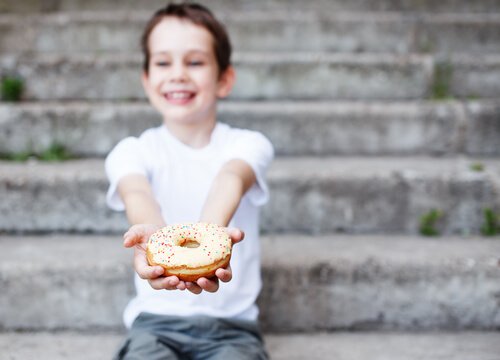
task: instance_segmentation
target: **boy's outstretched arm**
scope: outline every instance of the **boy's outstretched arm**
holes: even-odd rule
[[[132,174],[123,177],[118,184],[118,192],[125,206],[127,218],[130,224],[154,224],[164,226],[166,225],[161,214],[160,206],[154,198],[153,192],[150,184],[144,175],[136,174]]]
[[[134,267],[138,275],[143,279],[147,280],[154,289],[176,289],[180,282],[178,278],[174,277],[163,277],[164,269],[160,266],[149,266],[146,255],[146,248],[149,237],[157,230],[166,225],[161,214],[161,209],[155,199],[150,185],[147,179],[144,175],[136,174],[131,174],[122,178],[118,184],[118,192],[125,206],[126,213],[129,223],[133,225],[124,235],[124,246],[128,248],[134,248]]]
[[[215,223],[222,226],[227,226],[235,213],[241,200],[244,195],[256,181],[256,177],[254,172],[250,165],[243,160],[235,159],[226,163],[221,169],[215,178],[210,190],[199,221]]]
[[[252,167],[242,160],[236,159],[228,162],[224,165],[216,176],[213,182],[201,214],[200,221],[204,222],[215,223],[222,226],[227,227],[238,207],[241,200],[244,195],[256,181],[256,177]],[[231,280],[232,274],[230,266],[225,269],[221,268],[216,271],[216,277],[213,279],[201,278],[195,282],[187,282],[186,285],[189,290],[194,293],[199,293],[203,290],[212,291],[217,291],[219,284],[219,280],[226,282]],[[243,239],[244,235],[241,231],[233,229],[229,234],[232,238],[234,243]]]

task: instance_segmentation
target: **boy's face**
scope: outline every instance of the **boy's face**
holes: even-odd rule
[[[164,117],[164,121],[185,124],[191,124],[208,121],[215,121],[217,98],[228,96],[235,78],[232,69],[219,76],[219,71],[213,48],[213,39],[211,34],[204,28],[187,21],[172,17],[167,17],[154,28],[149,37],[149,46],[150,54],[149,73],[143,75],[143,85],[150,101],[153,105]]]

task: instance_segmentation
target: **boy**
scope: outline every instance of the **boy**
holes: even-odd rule
[[[255,302],[261,287],[260,268],[260,250],[258,238],[258,208],[267,201],[268,191],[264,178],[266,169],[273,157],[273,149],[267,138],[256,132],[234,128],[216,122],[216,101],[229,95],[235,80],[235,74],[230,62],[231,46],[224,28],[207,9],[197,4],[170,4],[156,12],[147,25],[142,38],[144,58],[142,83],[150,102],[163,117],[163,125],[146,131],[138,138],[130,137],[121,141],[106,158],[106,170],[110,183],[107,199],[109,206],[116,210],[125,210],[129,221],[133,225],[124,236],[124,246],[135,248],[134,263],[137,275],[135,280],[137,295],[127,306],[124,316],[125,324],[130,330],[129,336],[117,355],[118,359],[267,359],[257,324],[258,311]],[[167,223],[191,222],[202,221],[231,227],[228,231],[234,243],[245,240],[233,247],[231,266],[226,269],[218,269],[214,279],[201,278],[196,283],[180,281],[176,276],[163,277],[163,268],[148,265],[145,255],[146,240],[154,231]],[[226,283],[219,287],[219,280]]]

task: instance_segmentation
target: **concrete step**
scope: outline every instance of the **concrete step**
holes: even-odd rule
[[[354,13],[326,13],[322,11],[242,11],[221,13],[221,19],[227,27],[236,51],[286,51],[416,53],[420,52],[441,54],[456,53],[500,53],[500,14],[436,14],[372,13],[368,12]],[[112,52],[137,53],[139,49],[139,38],[151,13],[142,11],[134,12],[118,12],[114,10],[106,12],[63,13],[46,15],[0,15],[0,31],[4,34],[0,40],[0,52],[5,53],[37,53],[52,52],[69,54],[73,53]],[[27,21],[31,26],[25,27]]]
[[[326,236],[308,237],[296,235],[282,235],[262,238],[264,286],[259,301],[263,330],[274,332],[344,330],[484,330],[499,329],[498,297],[500,292],[500,241],[496,238],[450,237],[437,239],[403,236]],[[103,329],[114,330],[122,328],[121,314],[125,305],[133,295],[131,256],[133,251],[122,248],[120,236],[81,236],[60,234],[54,235],[23,237],[3,236],[0,240],[0,281],[2,292],[0,299],[0,328],[6,331],[55,330],[59,329],[84,330]]]
[[[418,99],[428,96],[432,86],[433,68],[432,58],[428,56],[358,55],[338,54],[286,53],[279,54],[267,53],[249,53],[236,55],[237,81],[231,96],[234,99],[369,99]],[[26,88],[24,100],[71,100],[78,99],[101,100],[117,100],[144,99],[145,95],[140,82],[141,57],[129,55],[92,55],[70,56],[41,55],[37,56],[9,56],[0,58],[0,73],[18,73],[25,81]],[[496,64],[481,69],[480,75],[487,73],[494,78],[496,71]],[[469,69],[469,75],[473,77],[480,76],[475,73],[471,74]],[[477,71],[475,65],[479,64],[474,61],[472,67]],[[482,96],[484,91],[477,95]]]
[[[283,158],[276,160],[270,171],[271,201],[264,207],[262,225],[264,232],[293,232],[322,233],[335,231],[355,233],[385,232],[396,233],[418,233],[419,217],[434,208],[441,209],[446,215],[438,224],[439,230],[446,234],[453,233],[465,234],[478,233],[483,221],[483,208],[500,208],[499,188],[500,162],[494,159],[444,158]],[[0,196],[3,200],[0,209],[3,215],[0,219],[0,229],[9,232],[67,231],[109,233],[121,232],[127,227],[124,214],[108,210],[104,202],[104,195],[108,187],[102,160],[80,160],[60,163],[43,163],[31,162],[27,164],[0,162]],[[471,168],[478,162],[486,168],[479,172]]]
[[[408,102],[382,103],[378,102],[224,102],[219,106],[219,121],[235,126],[257,130],[265,134],[272,142],[278,155],[296,156],[315,155],[345,155],[354,156],[464,154],[479,156],[500,156],[500,101],[484,101]],[[138,136],[144,129],[161,125],[161,116],[146,102],[103,102],[39,103],[0,103],[0,153],[11,154],[26,152],[41,153],[53,144],[63,145],[75,157],[104,157],[119,140],[129,136]]]
[[[326,359],[347,360],[385,360],[389,359],[410,360],[430,359],[479,360],[496,360],[500,351],[497,332],[448,332],[406,333],[386,332],[382,333],[364,332],[358,333],[339,332],[331,333],[289,334],[285,335],[265,334],[266,347],[272,360],[322,360]],[[41,359],[64,360],[111,359],[125,337],[120,333],[40,332],[42,333],[0,333],[0,345],[3,349],[0,360],[21,360],[37,358]]]
[[[395,100],[433,98],[439,88],[439,96],[453,97],[498,98],[500,91],[500,55],[457,55],[441,62],[427,55],[348,54],[309,53],[240,53],[235,55],[235,64],[237,71],[237,81],[230,99],[305,99],[309,100],[352,99],[360,100],[367,99]],[[0,60],[0,74],[17,74],[25,80],[24,100],[122,100],[141,99],[145,97],[140,81],[141,57],[132,55],[83,55],[77,56],[40,55],[36,56],[3,56]]]
[[[326,233],[331,232],[368,233],[417,233],[420,225],[420,217],[434,208],[444,211],[444,216],[435,227],[444,234],[477,234],[484,221],[483,208],[500,209],[500,162],[496,159],[408,157],[373,158],[339,157],[301,158],[277,158],[268,174],[271,191],[271,201],[263,210],[262,228],[266,233],[283,232]],[[114,233],[121,232],[127,227],[124,214],[107,210],[104,198],[108,186],[102,159],[91,159],[54,163],[29,162],[25,163],[0,162],[0,231],[13,232],[37,232],[56,231]],[[481,172],[473,169],[475,164],[485,167]]]
[[[489,13],[500,11],[500,4],[495,0],[443,0],[439,1],[429,0],[374,0],[370,1],[358,0],[347,1],[339,0],[314,0],[305,2],[298,0],[256,0],[252,1],[238,0],[200,0],[199,2],[208,6],[212,9],[217,11],[240,10],[279,10],[283,11],[312,9],[326,12],[355,11],[391,11],[414,12],[456,12],[460,13],[481,12]],[[157,0],[151,0],[143,4],[132,0],[29,0],[18,1],[12,0],[1,0],[0,5],[0,12],[20,12],[24,13],[41,12],[74,11],[78,12],[87,10],[98,11],[120,10],[141,11],[147,10],[153,11],[165,5],[165,1]]]

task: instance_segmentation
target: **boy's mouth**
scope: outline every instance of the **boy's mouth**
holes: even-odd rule
[[[184,104],[188,102],[194,98],[196,94],[194,92],[188,91],[171,91],[163,94],[166,100],[171,103],[178,104]]]

